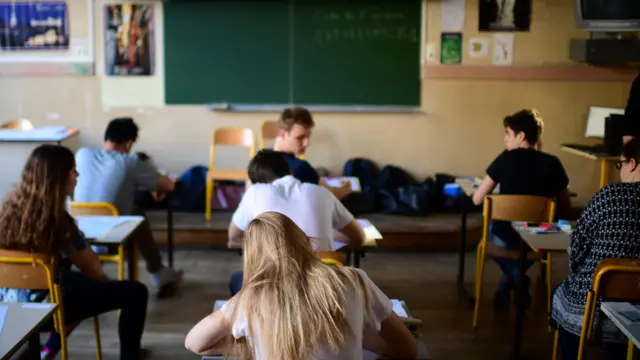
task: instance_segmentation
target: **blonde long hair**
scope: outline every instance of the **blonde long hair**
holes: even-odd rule
[[[309,239],[293,221],[283,214],[275,212],[264,212],[252,221],[246,231],[244,245],[244,270],[242,290],[237,294],[231,320],[235,321],[237,314],[241,313],[247,316],[248,331],[251,341],[240,341],[236,350],[241,359],[255,359],[255,346],[259,346],[261,358],[285,360],[310,360],[315,351],[326,345],[336,352],[347,339],[353,339],[355,334],[348,324],[345,301],[347,295],[357,289],[363,289],[363,281],[354,269],[346,267],[339,268],[325,264],[314,257]]]

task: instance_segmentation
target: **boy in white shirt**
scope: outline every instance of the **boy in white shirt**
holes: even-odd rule
[[[292,219],[305,233],[312,240],[312,247],[314,251],[333,251],[333,238],[356,247],[362,245],[365,240],[364,232],[354,217],[334,195],[331,191],[322,186],[308,183],[302,183],[293,176],[286,161],[277,152],[270,150],[260,150],[250,162],[248,168],[248,175],[252,185],[246,192],[233,215],[228,232],[230,243],[241,244],[246,229],[250,221],[263,212],[272,211],[281,213]],[[242,286],[242,272],[232,275],[230,283],[231,293],[235,294]]]

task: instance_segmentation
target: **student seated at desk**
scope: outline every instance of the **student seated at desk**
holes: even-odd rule
[[[76,154],[76,163],[80,176],[73,197],[75,202],[107,202],[113,204],[118,210],[121,215],[144,215],[141,209],[134,205],[136,190],[174,191],[174,183],[169,177],[160,174],[152,164],[139,158],[136,154],[130,154],[131,150],[138,136],[138,127],[131,118],[116,118],[108,124],[104,137],[103,149],[80,148]],[[159,290],[166,286],[171,286],[181,281],[183,272],[174,270],[163,265],[158,247],[152,235],[149,224],[146,219],[135,233],[135,240],[140,252],[146,261],[147,269],[151,276],[153,285]]]
[[[314,184],[323,186],[330,190],[338,199],[343,199],[353,192],[350,182],[346,181],[339,187],[331,187],[320,177],[315,169],[305,160],[298,158],[299,155],[303,155],[309,145],[313,127],[315,124],[309,110],[301,107],[286,108],[280,116],[278,121],[279,133],[274,145],[273,150],[278,152],[287,162],[292,171],[292,175],[302,182]]]
[[[559,325],[559,344],[563,359],[575,359],[578,353],[579,339],[581,332],[587,293],[591,289],[594,272],[599,263],[607,258],[623,258],[640,259],[640,179],[640,138],[634,138],[624,145],[621,157],[616,166],[620,171],[621,182],[604,186],[588,203],[573,232],[569,252],[569,259],[571,275],[557,287],[552,300],[552,326]],[[627,338],[617,328],[608,317],[603,314],[597,304],[597,313],[595,318],[594,331],[595,336],[606,343],[612,343],[608,346],[611,359],[625,359]]]
[[[567,213],[571,207],[568,189],[568,178],[563,166],[557,157],[543,152],[539,150],[543,126],[542,120],[538,112],[531,110],[523,110],[505,118],[503,122],[505,130],[504,142],[506,150],[497,157],[487,169],[487,174],[472,198],[475,205],[481,205],[487,195],[491,194],[497,185],[500,184],[500,194],[542,196],[556,199],[558,212],[561,215]],[[518,260],[495,258],[503,273],[503,275],[494,297],[494,307],[499,308],[509,305],[511,290],[515,289],[519,282],[518,275]],[[490,241],[498,246],[514,250],[520,249],[521,239],[509,222],[499,221],[494,221],[490,230]],[[524,277],[524,285],[527,290],[531,279]],[[526,305],[530,304],[531,298],[527,291]],[[532,264],[528,263],[527,268]]]
[[[21,181],[10,194],[0,210],[0,248],[4,249],[26,251],[59,258],[60,281],[66,324],[71,324],[107,312],[120,309],[119,327],[121,359],[140,359],[140,343],[145,322],[148,294],[146,286],[136,281],[114,281],[106,279],[100,262],[89,246],[70,215],[66,212],[66,197],[73,192],[78,174],[75,169],[74,154],[67,148],[55,145],[41,145],[32,152],[23,171]],[[0,301],[11,302],[26,302],[43,301],[48,292],[1,288]],[[53,359],[62,346],[59,334],[52,333],[45,345],[41,355],[42,359]],[[71,265],[76,266],[80,271],[71,271]]]
[[[230,242],[241,244],[250,221],[261,213],[268,211],[278,211],[290,217],[311,239],[313,251],[333,251],[333,242],[334,238],[356,247],[362,245],[365,240],[364,231],[353,216],[336,197],[324,187],[301,182],[290,174],[289,166],[279,153],[271,150],[260,150],[248,164],[248,175],[250,180],[254,185],[247,190],[232,217],[228,232]],[[242,286],[242,272],[231,275],[230,288],[232,295],[238,292]]]
[[[251,221],[247,229],[244,252],[245,286],[219,310],[200,321],[187,335],[185,345],[190,351],[202,355],[215,355],[239,352],[241,359],[275,359],[284,360],[317,359],[355,360],[362,359],[362,346],[385,356],[407,359],[415,358],[418,351],[415,340],[400,318],[393,311],[391,301],[369,278],[362,270],[349,267],[337,267],[325,264],[314,257],[310,239],[290,218],[278,212],[264,212]]]

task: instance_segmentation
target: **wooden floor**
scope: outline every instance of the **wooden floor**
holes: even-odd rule
[[[509,359],[513,329],[513,314],[495,314],[491,307],[491,298],[499,273],[497,266],[488,263],[485,281],[485,289],[479,330],[475,335],[471,326],[472,311],[467,301],[460,297],[455,283],[457,259],[455,254],[370,253],[363,261],[363,267],[374,281],[389,297],[402,299],[406,301],[413,316],[420,318],[424,321],[422,333],[433,359],[460,359],[464,360],[483,359]],[[150,300],[143,346],[150,351],[147,359],[198,359],[185,350],[183,344],[185,335],[194,324],[211,311],[214,300],[228,298],[227,282],[230,274],[241,269],[241,258],[234,252],[218,250],[192,250],[176,252],[176,266],[185,270],[185,281],[175,299]],[[552,338],[547,331],[546,320],[546,303],[543,294],[526,316],[523,351],[520,359],[550,359]],[[92,323],[86,320],[70,337],[70,359],[94,359]],[[117,313],[103,315],[102,324],[103,359],[118,359]],[[555,256],[553,276],[555,283],[567,276],[567,261],[565,256]],[[472,289],[474,253],[467,256],[467,288]],[[108,274],[115,276],[115,267],[107,265]],[[148,276],[143,271],[141,280],[148,284]]]

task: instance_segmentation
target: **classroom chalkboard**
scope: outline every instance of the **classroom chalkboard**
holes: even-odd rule
[[[233,104],[270,104],[386,106],[420,106],[420,60],[421,0],[359,0],[349,1],[327,0],[235,0],[172,0],[164,5],[165,97],[167,104],[207,104],[223,102]]]

